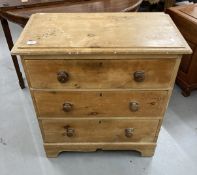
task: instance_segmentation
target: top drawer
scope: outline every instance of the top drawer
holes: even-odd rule
[[[29,78],[30,82],[30,86],[33,88],[56,89],[119,89],[150,89],[169,88],[171,83],[172,76],[174,72],[174,68],[176,63],[176,59],[149,59],[127,60],[48,60],[26,60],[24,61]]]

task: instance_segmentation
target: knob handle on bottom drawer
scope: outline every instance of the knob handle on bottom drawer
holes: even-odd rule
[[[75,132],[74,128],[67,128],[67,133],[66,133],[68,137],[73,137],[75,133]]]
[[[73,109],[73,105],[71,103],[67,103],[67,102],[63,104],[63,111],[65,112],[69,112]]]
[[[134,128],[126,128],[125,131],[125,136],[128,137],[132,137],[133,136]]]

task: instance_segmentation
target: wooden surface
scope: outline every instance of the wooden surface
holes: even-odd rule
[[[153,142],[158,124],[158,120],[136,120],[124,119],[119,119],[67,119],[61,120],[63,119],[57,120],[42,120],[42,124],[44,132],[44,139],[46,143],[50,143],[79,142],[77,143],[84,142]],[[66,136],[66,130],[67,126],[69,128],[73,128],[75,131],[74,135],[71,137]],[[133,133],[131,137],[125,137],[125,129],[132,128],[134,129]]]
[[[32,7],[24,9],[18,9],[10,10],[8,11],[9,15],[12,15],[18,17],[28,18],[33,14],[42,12],[45,13],[51,13],[58,12],[56,13],[71,12],[98,12],[114,12],[129,11],[136,10],[139,6],[141,4],[142,0],[120,0],[122,1],[116,0],[74,0],[70,1],[66,1],[62,3],[58,3],[54,5],[37,7]]]
[[[22,7],[20,8],[27,7],[37,6],[40,5],[38,6],[43,5],[56,4],[56,3],[64,1],[65,0],[27,0],[27,2],[22,2],[22,0],[0,0],[0,8],[5,9],[3,8],[7,9],[11,9],[17,7]]]
[[[182,53],[191,53],[190,49],[168,16],[161,14],[121,14],[93,14],[88,16],[87,14],[69,14],[65,19],[65,23],[62,23],[64,14],[52,14],[45,18],[50,21],[48,28],[34,28],[33,24],[37,24],[40,17],[41,21],[46,14],[34,16],[28,24],[25,30],[13,50],[13,53],[20,53],[22,57],[22,61],[40,126],[44,142],[44,146],[48,157],[56,157],[61,151],[94,151],[98,149],[109,150],[136,150],[140,152],[142,156],[153,156],[164,113],[167,107],[172,90],[179,65]],[[142,82],[135,82],[131,75],[137,70],[145,73],[145,77]],[[63,84],[57,80],[57,75],[61,71],[66,71],[70,78]],[[40,38],[35,46],[26,46],[25,42],[31,38],[36,39],[33,37]],[[152,28],[154,32],[149,31],[150,21],[155,22]],[[101,21],[107,23],[107,25],[101,25]],[[85,27],[80,30],[78,26]],[[68,21],[68,17],[73,20]],[[111,22],[111,27],[107,22]],[[154,31],[154,27],[159,31]],[[52,36],[50,31],[54,31]],[[68,108],[65,109],[65,103]],[[56,16],[58,20],[54,20]],[[59,43],[55,41],[59,39]],[[53,25],[56,26],[54,30]]]
[[[31,84],[31,88],[42,89],[82,89],[97,89],[102,88],[106,89],[113,88],[121,89],[126,88],[135,89],[152,89],[156,88],[161,89],[170,88],[171,79],[174,69],[176,63],[175,59],[166,58],[157,60],[158,59],[134,59],[128,59],[126,60],[120,56],[118,60],[98,60],[92,56],[91,60],[64,60],[66,59],[59,60],[55,60],[62,57],[52,56],[53,57],[49,60],[42,59],[44,57],[39,57],[43,60],[26,60],[25,64],[27,68],[28,74]],[[69,76],[69,80],[65,83],[60,83],[57,79],[57,73],[62,71],[67,72]],[[145,80],[142,82],[136,82],[134,79],[134,73],[137,71],[143,71],[145,74]]]
[[[70,9],[68,9],[69,11],[74,12],[73,10],[79,10],[79,11],[84,8],[81,8],[86,5],[87,13],[91,8],[94,8],[95,12],[98,10],[108,9],[110,10],[111,9],[112,11],[119,8],[123,10],[129,9],[131,7],[141,1],[137,0],[124,0],[120,1],[116,0],[28,0],[27,2],[23,2],[20,0],[0,0],[0,9],[12,10],[18,8],[19,11],[17,12],[21,13],[20,9],[29,8],[27,9],[33,10],[33,8],[39,7],[43,6],[41,7],[52,5],[56,5],[58,6],[56,7],[61,7],[57,5],[65,6],[70,6]],[[87,6],[90,5],[89,9],[88,7]]]
[[[123,91],[104,91],[98,90],[96,91],[76,91],[48,92],[34,91],[33,93],[36,103],[36,107],[38,111],[39,117],[43,118],[46,117],[53,118],[58,117],[62,117],[66,118],[71,117],[77,118],[78,117],[153,117],[162,118],[164,113],[168,98],[168,91]],[[134,112],[130,110],[129,105],[130,102],[135,102],[139,103],[139,110]],[[64,112],[63,105],[65,102],[73,104],[73,109],[69,112]]]
[[[197,6],[195,3],[194,5],[190,5],[178,7],[171,8],[167,10],[167,13],[169,13],[179,29],[185,38],[192,49],[194,54],[190,55],[184,55],[181,63],[177,78],[177,84],[183,89],[182,94],[185,96],[189,96],[192,90],[196,90],[197,88]]]
[[[15,5],[11,2],[9,6],[0,8],[3,12],[3,17],[15,23],[25,26],[31,15],[37,13],[66,13],[91,12],[130,12],[137,11],[142,1],[143,0],[89,0],[62,0],[56,1],[52,0],[48,1],[37,0],[37,2],[32,1],[28,1],[28,3],[16,3]]]
[[[100,14],[98,13],[93,13],[90,15],[87,13],[69,14],[37,14],[32,16],[11,53],[24,55],[25,54],[42,54],[47,52],[52,54],[54,53],[59,54],[100,53],[111,53],[115,54],[122,53],[153,53],[164,52],[168,54],[173,53],[190,53],[191,51],[187,44],[180,34],[176,27],[172,23],[171,19],[166,15],[162,13],[107,13]],[[34,44],[28,45],[28,40],[36,42]]]
[[[188,15],[193,18],[197,19],[197,5],[191,5],[183,7],[179,10],[182,12],[186,14],[187,15]]]

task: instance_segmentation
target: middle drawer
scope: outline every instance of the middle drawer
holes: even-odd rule
[[[126,90],[124,91],[32,91],[35,100],[35,104],[39,115],[38,117],[49,117],[53,118],[60,117],[122,117],[159,117],[163,116],[168,100],[168,91],[138,91]]]

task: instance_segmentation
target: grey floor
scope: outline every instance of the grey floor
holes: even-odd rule
[[[158,145],[154,157],[150,158],[146,158],[140,157],[138,153],[129,151],[100,151],[92,153],[63,153],[57,158],[50,159],[46,158],[42,145],[42,141],[31,99],[27,88],[23,90],[19,88],[16,75],[2,31],[0,27],[0,108],[0,175],[67,175],[65,174],[73,175],[77,174],[84,175],[90,174],[95,175],[112,175],[144,175],[197,175],[197,92],[193,92],[191,97],[185,98],[180,93],[180,89],[175,87],[164,121],[158,140]],[[15,39],[20,35],[21,28],[11,23],[12,31]]]

